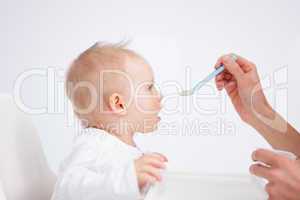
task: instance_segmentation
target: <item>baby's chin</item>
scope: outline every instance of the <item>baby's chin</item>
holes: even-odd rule
[[[145,134],[149,134],[157,130],[158,128],[157,124],[156,126],[155,126],[151,128],[146,129],[141,133]]]
[[[143,133],[145,134],[150,133],[157,130],[160,122],[161,120],[162,119],[158,116],[152,116],[149,118],[144,118],[143,122],[139,124],[142,125],[138,127],[140,127],[140,130],[137,132],[139,132],[143,134]]]
[[[159,121],[155,123],[147,126],[143,128],[144,129],[140,132],[143,134],[148,134],[153,132],[157,130],[158,129]]]

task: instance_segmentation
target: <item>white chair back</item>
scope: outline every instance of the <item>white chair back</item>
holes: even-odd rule
[[[5,95],[0,95],[0,112],[1,114],[0,119],[1,123],[0,132],[0,182],[2,182],[2,196],[8,200],[50,200],[55,182],[55,176],[49,168],[41,144],[39,137],[29,117],[18,109],[11,96]],[[0,196],[1,194],[1,187],[0,189]]]

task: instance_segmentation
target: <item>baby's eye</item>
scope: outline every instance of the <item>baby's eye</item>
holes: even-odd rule
[[[150,90],[152,89],[154,85],[152,84],[151,83],[148,87],[149,91]]]

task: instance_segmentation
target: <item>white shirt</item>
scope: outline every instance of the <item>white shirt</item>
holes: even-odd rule
[[[62,164],[59,171],[58,178],[52,200],[136,200],[141,198],[139,190],[135,168],[134,164],[134,160],[142,156],[142,152],[137,148],[128,145],[124,143],[116,137],[102,130],[93,128],[85,128],[81,135],[77,137],[71,153]]]

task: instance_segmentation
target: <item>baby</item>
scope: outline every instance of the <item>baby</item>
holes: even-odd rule
[[[75,113],[81,121],[86,123],[81,134],[77,136],[71,153],[64,161],[61,166],[52,200],[133,200],[140,199],[148,185],[161,180],[161,170],[165,169],[167,160],[165,156],[157,153],[145,154],[137,147],[134,141],[135,132],[148,133],[157,129],[157,125],[160,120],[158,114],[161,109],[161,96],[155,88],[152,69],[144,59],[136,53],[128,49],[123,45],[103,44],[97,43],[81,54],[71,65],[67,73],[66,82],[67,95],[72,103]]]

